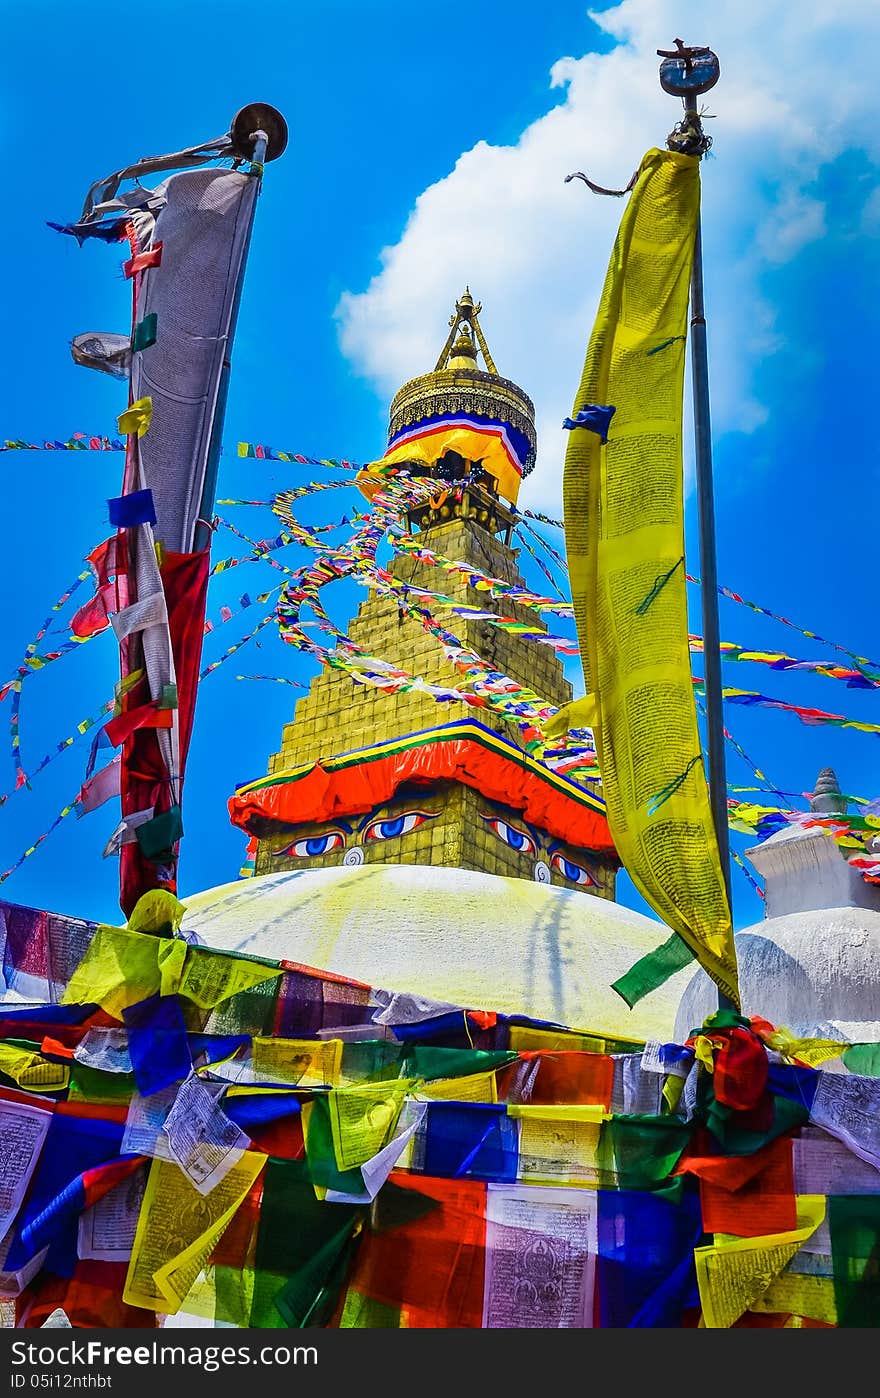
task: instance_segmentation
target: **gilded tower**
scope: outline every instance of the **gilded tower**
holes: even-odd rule
[[[240,790],[229,804],[233,820],[258,838],[255,874],[365,862],[438,864],[553,883],[612,898],[617,861],[600,801],[524,752],[519,727],[490,711],[412,691],[389,695],[354,683],[346,673],[327,667],[314,678],[269,761],[268,777]],[[390,404],[389,443],[382,463],[398,463],[442,481],[444,488],[408,516],[421,548],[464,567],[444,572],[403,552],[396,555],[390,571],[399,584],[425,588],[544,630],[533,611],[474,588],[467,570],[525,587],[512,537],[519,484],[535,465],[536,444],[533,403],[520,387],[498,374],[479,322],[480,307],[466,290],[455,306],[447,339],[433,371],[405,383]],[[370,592],[348,629],[352,641],[431,685],[459,689],[463,680],[436,640],[395,597]],[[573,697],[560,660],[552,648],[481,621],[453,617],[457,637],[495,670],[558,707]]]

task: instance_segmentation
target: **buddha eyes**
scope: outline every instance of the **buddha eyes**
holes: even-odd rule
[[[298,857],[317,857],[334,851],[342,847],[345,842],[344,832],[335,829],[316,836],[307,837],[296,840],[291,844],[278,852],[278,856]]]
[[[383,841],[406,835],[429,820],[435,819],[438,813],[418,810],[413,810],[391,818],[377,818],[369,822],[362,833],[362,841]],[[314,858],[334,852],[344,847],[349,832],[334,828],[317,835],[299,838],[277,852],[275,857]]]
[[[366,825],[361,838],[363,843],[394,839],[408,834],[428,821],[436,818],[438,813],[419,810],[412,810],[393,817],[375,818]],[[348,832],[333,827],[321,834],[297,839],[277,853],[275,857],[302,858],[316,858],[340,850],[345,846]],[[528,834],[501,818],[484,815],[483,819],[496,836],[511,848],[527,856],[534,856],[537,852],[536,841]],[[567,881],[578,886],[598,887],[598,880],[587,868],[565,857],[561,852],[557,851],[550,856],[550,866]]]
[[[551,865],[557,872],[570,882],[583,886],[597,886],[597,881],[584,867],[569,860],[558,851],[551,858]]]
[[[504,842],[512,848],[525,854],[532,855],[536,854],[536,845],[534,840],[528,835],[500,818],[483,816],[490,829]]]
[[[434,819],[437,813],[414,810],[392,818],[382,818],[372,821],[366,828],[363,835],[363,841],[389,840],[407,834],[429,820]]]

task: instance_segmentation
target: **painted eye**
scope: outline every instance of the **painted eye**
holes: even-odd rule
[[[561,853],[557,852],[551,857],[551,866],[564,878],[573,883],[583,886],[597,886],[597,881],[589,871],[582,866],[567,859]]]
[[[536,853],[536,845],[534,840],[528,835],[499,818],[484,816],[483,818],[498,837],[512,848],[526,854],[532,855]]]
[[[344,844],[344,834],[337,830],[332,830],[323,834],[299,839],[277,853],[275,857],[294,857],[298,858],[317,857],[341,848]]]
[[[368,824],[363,837],[364,841],[373,840],[386,840],[396,838],[409,833],[427,821],[436,818],[437,813],[426,812],[414,810],[393,818],[378,819]]]

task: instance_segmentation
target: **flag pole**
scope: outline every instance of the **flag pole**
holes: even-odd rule
[[[193,549],[197,551],[209,547],[212,533],[212,522],[231,369],[231,347],[236,327],[241,300],[245,269],[249,252],[254,220],[249,225],[230,316],[227,347],[222,366],[198,518],[194,532]],[[282,154],[287,145],[287,126],[282,114],[268,104],[254,103],[240,110],[233,119],[231,133],[238,156],[250,160],[250,174],[258,180],[258,192],[262,187],[264,164]]]
[[[701,216],[698,209],[691,280],[690,332],[696,477],[700,550],[704,675],[706,708],[709,797],[728,906],[732,910],[719,620],[718,616],[714,495],[707,345],[702,256]],[[714,86],[721,72],[717,56],[708,47],[686,47],[679,38],[675,40],[675,51],[656,50],[661,59],[660,83],[663,90],[682,99],[685,114],[667,138],[667,148],[701,158],[711,146],[711,139],[704,134],[696,98]],[[735,1009],[732,1001],[718,989],[719,1008]]]

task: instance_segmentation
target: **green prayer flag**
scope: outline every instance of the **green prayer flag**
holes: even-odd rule
[[[165,812],[136,827],[135,834],[142,853],[147,859],[165,862],[170,857],[173,845],[183,836],[183,829],[181,809],[179,805],[173,805]]]
[[[138,352],[144,350],[155,343],[157,336],[157,312],[152,312],[135,325],[131,342],[131,351]]]
[[[335,1283],[339,1289],[344,1278],[336,1278],[333,1265],[366,1215],[364,1210],[354,1206],[329,1203],[317,1198],[311,1181],[309,1163],[269,1157],[264,1171],[262,1199],[255,1251],[255,1283],[249,1326],[256,1328],[281,1328],[321,1323],[318,1319],[306,1320],[310,1313],[326,1318],[329,1291]]]
[[[849,1072],[864,1076],[880,1076],[880,1043],[858,1043],[846,1048],[841,1055],[844,1064]]]
[[[603,1123],[599,1138],[598,1163],[603,1187],[618,1188],[622,1190],[653,1190],[669,1182],[671,1173],[692,1135],[694,1126],[677,1118],[642,1115],[615,1116]]]
[[[340,1074],[340,1080],[343,1084],[359,1082],[376,1082],[396,1079],[400,1074],[403,1046],[399,1043],[379,1039],[347,1042],[343,1044]]]
[[[401,1308],[380,1302],[350,1287],[347,1292],[339,1322],[339,1328],[353,1328],[376,1329],[380,1328],[401,1329]]]
[[[880,1328],[880,1195],[828,1196],[828,1216],[831,1241],[834,1289],[838,1328]]]
[[[460,1049],[415,1045],[407,1050],[404,1059],[404,1070],[409,1077],[427,1081],[467,1076],[499,1069],[518,1059],[518,1054],[512,1051]]]
[[[649,993],[664,983],[679,970],[696,960],[695,954],[679,934],[674,931],[665,942],[641,958],[621,977],[611,985],[611,989],[617,992],[631,1008]]]

